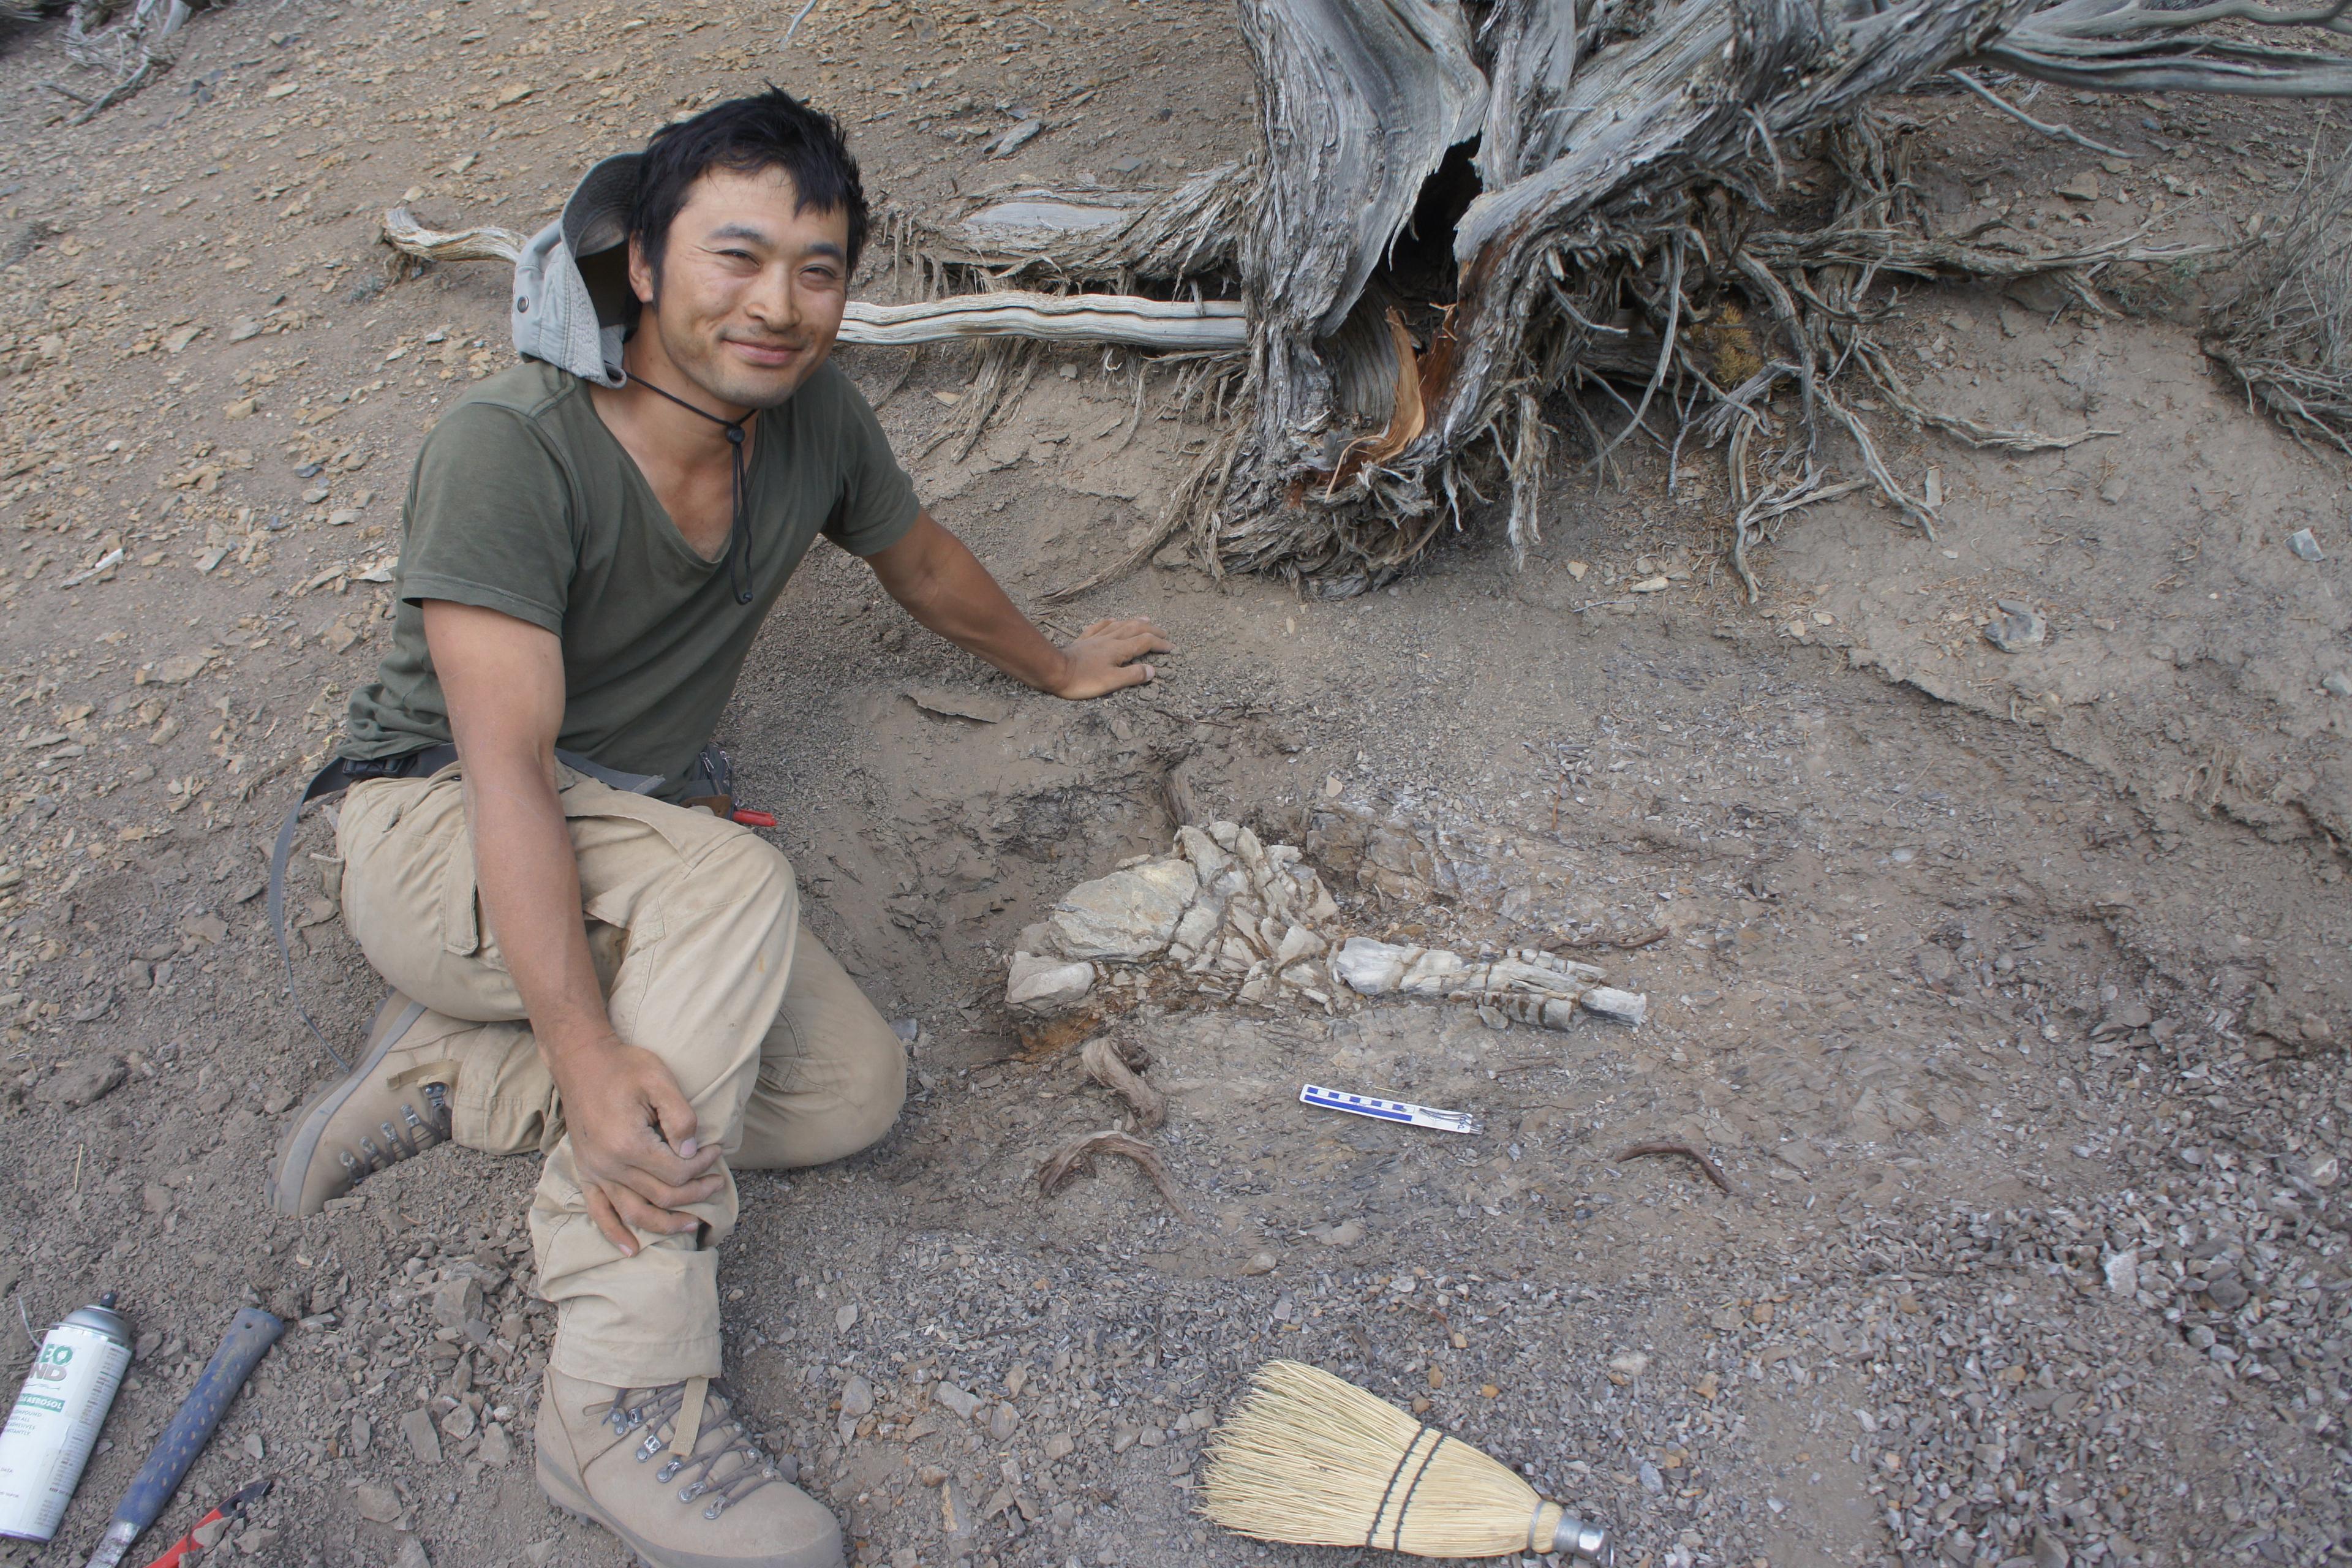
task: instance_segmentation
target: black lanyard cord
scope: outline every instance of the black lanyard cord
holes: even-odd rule
[[[667,392],[637,375],[629,377],[634,383],[695,414],[721,426],[731,447],[732,518],[729,548],[730,582],[739,605],[750,605],[754,596],[751,576],[746,456],[745,451],[746,430],[743,421],[728,421]]]

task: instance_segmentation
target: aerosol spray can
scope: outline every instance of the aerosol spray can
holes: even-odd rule
[[[96,1442],[99,1431],[133,1356],[127,1323],[112,1308],[117,1296],[108,1291],[96,1305],[76,1310],[48,1332],[0,1436],[0,1536],[46,1542],[55,1534]]]

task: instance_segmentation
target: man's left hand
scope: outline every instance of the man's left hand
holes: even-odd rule
[[[1085,627],[1077,637],[1062,649],[1063,669],[1060,678],[1050,689],[1055,695],[1069,700],[1086,700],[1155,679],[1156,668],[1141,659],[1147,654],[1174,652],[1172,646],[1149,618],[1101,619]]]

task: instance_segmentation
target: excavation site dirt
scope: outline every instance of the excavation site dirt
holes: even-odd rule
[[[1933,538],[1862,489],[1783,516],[1736,575],[1722,449],[1675,439],[1665,396],[1598,476],[1565,393],[1547,405],[1563,452],[1522,559],[1487,497],[1413,571],[1353,598],[1206,571],[1181,544],[1065,604],[1046,597],[1151,542],[1161,506],[1232,416],[1199,368],[1103,347],[1037,350],[982,398],[970,350],[839,349],[929,505],[1052,631],[1147,613],[1177,644],[1155,684],[1082,705],[1032,693],[929,636],[840,552],[814,552],[762,635],[719,736],[797,874],[807,921],[908,1040],[909,1101],[882,1144],[832,1168],[749,1175],[722,1267],[729,1374],[749,1422],[844,1521],[856,1562],[936,1566],[1343,1563],[1375,1554],[1259,1543],[1212,1526],[1198,1508],[1209,1434],[1266,1360],[1322,1365],[1495,1456],[1615,1535],[1625,1565],[2335,1563],[2352,1554],[2345,1156],[2352,1016],[2352,583],[2347,464],[2252,410],[2198,340],[2252,221],[2287,214],[2320,121],[2303,107],[2044,92],[2032,108],[2133,157],[2052,142],[1956,89],[1890,101],[1926,198],[1952,222],[2216,247],[2208,262],[2103,273],[2097,308],[2053,287],[1906,287],[1885,334],[1919,398],[1957,417],[2085,439],[2029,455],[1970,449],[1862,399],[1889,468],[1942,504]],[[1151,192],[1253,153],[1251,72],[1229,10],[1210,4],[819,2],[782,42],[797,5],[297,2],[200,12],[170,72],[85,123],[54,18],[0,36],[0,1266],[15,1374],[48,1322],[116,1290],[136,1359],[55,1543],[0,1545],[0,1563],[79,1564],[240,1305],[288,1321],[135,1562],[251,1480],[274,1484],[203,1560],[330,1568],[627,1563],[627,1549],[542,1497],[530,1434],[550,1331],[522,1221],[540,1162],[433,1146],[301,1221],[271,1212],[262,1182],[286,1117],[334,1068],[291,1011],[262,898],[269,840],[386,645],[405,479],[441,405],[509,360],[500,264],[387,270],[381,216],[536,229],[588,163],[677,113],[774,79],[842,116],[877,202],[916,213],[1025,190]],[[1292,925],[1087,970],[1042,930],[1125,867],[1207,879],[1244,848],[1300,891]],[[1482,960],[1585,964],[1643,1003],[1639,1022],[1341,984],[1332,954],[1353,937]],[[357,1040],[382,991],[341,925],[329,808],[299,841],[289,900],[299,994],[333,1039]],[[1474,1131],[1381,1121],[1301,1102],[1307,1085],[1466,1113]],[[920,297],[921,267],[880,243],[856,288],[877,300]],[[1086,993],[1055,1010],[1007,1004],[1015,974]]]

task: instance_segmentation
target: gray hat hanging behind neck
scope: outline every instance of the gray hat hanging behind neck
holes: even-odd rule
[[[575,188],[558,220],[532,236],[517,259],[511,320],[514,346],[521,355],[551,363],[586,380],[610,387],[624,385],[623,344],[630,294],[626,273],[626,246],[643,154],[627,153],[596,163]]]

